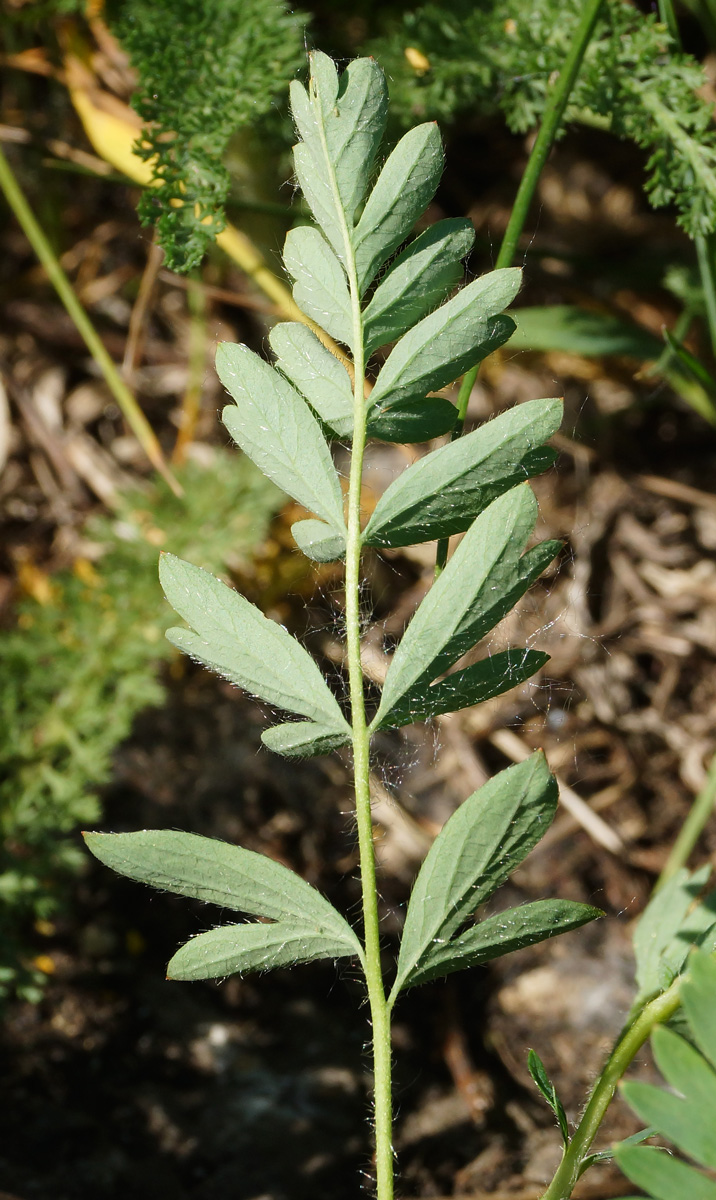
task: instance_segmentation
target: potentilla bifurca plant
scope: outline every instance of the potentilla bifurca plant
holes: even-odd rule
[[[474,431],[429,451],[391,483],[364,525],[360,492],[367,439],[421,444],[454,431],[458,409],[438,392],[509,339],[515,324],[504,312],[520,289],[518,269],[494,270],[455,291],[474,238],[468,219],[444,219],[414,238],[412,230],[435,194],[444,161],[438,126],[424,123],[406,134],[374,175],[389,103],[383,73],[372,58],[353,61],[340,77],[329,57],[314,53],[308,90],[294,82],[290,98],[299,139],[294,151],[296,177],[316,222],[289,232],[283,254],[297,303],[310,323],[279,323],[269,334],[274,366],[242,345],[222,344],[217,353],[217,371],[234,400],[223,412],[224,423],[238,445],[268,477],[314,515],[292,526],[301,552],[317,562],[345,559],[345,648],[348,696],[337,700],[313,659],[291,635],[218,578],[168,553],[162,556],[159,576],[168,601],[189,626],[168,631],[174,646],[259,698],[297,718],[266,729],[261,738],[270,752],[302,758],[352,745],[363,914],[362,929],[354,929],[317,890],[284,866],[252,851],[189,833],[165,830],[85,835],[90,850],[103,862],[135,880],[265,920],[222,925],[190,939],[169,962],[168,977],[177,980],[211,979],[321,959],[352,958],[364,972],[372,1033],[376,1192],[380,1200],[393,1196],[390,1014],[405,990],[578,927],[601,913],[593,907],[565,900],[539,900],[475,921],[475,914],[542,837],[554,815],[558,789],[541,752],[501,772],[463,802],[438,835],[417,877],[407,910],[396,970],[386,979],[382,967],[369,777],[372,735],[477,704],[528,680],[547,660],[546,654],[522,648],[491,654],[467,666],[455,666],[505,616],[559,552],[559,543],[550,540],[525,549],[536,523],[536,501],[527,480],[554,462],[546,443],[560,425],[561,401],[541,398],[506,411]],[[380,703],[368,712],[361,663],[361,555],[364,547],[393,549],[455,535],[463,537],[414,615],[388,665]],[[349,486],[345,499],[331,451],[332,439],[351,447]],[[370,358],[391,343],[371,391],[364,383]]]

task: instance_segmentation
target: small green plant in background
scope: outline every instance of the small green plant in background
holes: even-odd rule
[[[187,496],[180,501],[163,480],[122,494],[112,514],[91,519],[84,532],[101,553],[94,564],[85,560],[45,581],[42,597],[28,597],[19,604],[17,628],[0,636],[0,941],[0,998],[13,993],[29,999],[37,999],[43,976],[33,967],[27,925],[54,917],[68,883],[84,863],[74,837],[78,824],[98,821],[102,809],[96,789],[109,779],[114,750],[129,733],[134,719],[143,708],[162,703],[166,693],[157,672],[169,649],[163,636],[167,622],[157,610],[153,570],[157,545],[168,539],[207,567],[221,569],[241,565],[265,535],[269,519],[282,501],[282,494],[246,460],[218,450],[209,469],[191,462],[180,472]]]
[[[270,479],[315,515],[292,526],[298,548],[317,562],[345,558],[345,647],[349,695],[337,699],[308,653],[287,632],[212,574],[170,553],[161,557],[160,578],[168,601],[189,626],[168,631],[172,644],[253,694],[298,718],[267,728],[262,740],[273,751],[296,758],[352,746],[364,922],[361,937],[317,891],[285,867],[245,849],[174,830],[85,835],[96,857],[131,878],[267,920],[220,925],[182,946],[168,966],[170,979],[207,979],[323,958],[354,958],[364,971],[372,1026],[377,1195],[388,1200],[393,1191],[390,1022],[393,1007],[404,990],[580,926],[600,914],[592,906],[554,899],[535,901],[474,923],[473,916],[541,838],[555,813],[558,789],[541,753],[497,775],[462,804],[438,836],[416,880],[408,907],[394,979],[383,977],[369,783],[371,735],[485,700],[526,680],[547,660],[544,654],[515,647],[461,668],[459,662],[502,619],[555,557],[560,543],[539,543],[526,550],[538,514],[528,479],[554,462],[546,442],[561,424],[561,402],[540,399],[504,413],[478,430],[427,453],[395,480],[364,525],[360,504],[366,440],[425,442],[454,428],[458,410],[437,392],[508,339],[515,325],[504,312],[520,288],[520,271],[504,268],[474,280],[451,296],[474,236],[467,220],[444,220],[409,242],[412,229],[435,193],[444,161],[437,125],[420,125],[403,136],[369,187],[387,119],[386,79],[374,60],[358,59],[339,77],[329,57],[314,53],[308,90],[294,82],[290,98],[299,138],[295,151],[296,176],[317,223],[290,231],[283,254],[300,308],[352,354],[352,376],[307,327],[281,323],[270,334],[275,366],[240,345],[222,345],[217,356],[218,373],[235,401],[224,410],[223,421],[236,442]],[[462,532],[463,539],[418,609],[389,664],[379,703],[368,707],[360,658],[363,547],[393,548],[447,537]],[[347,501],[329,448],[334,436],[351,447]],[[394,341],[366,399],[363,377],[374,352]]]

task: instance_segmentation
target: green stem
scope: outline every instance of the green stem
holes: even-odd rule
[[[361,624],[360,601],[362,537],[361,522],[362,481],[367,423],[363,385],[365,368],[363,316],[354,250],[323,128],[319,128],[343,239],[351,302],[354,382],[354,422],[349,481],[345,567],[345,605],[346,651],[350,694],[356,818],[359,846],[365,956],[364,967],[372,1025],[374,1129],[377,1200],[393,1200],[394,1180],[394,1158],[392,1142],[392,1086],[391,1019],[382,972],[377,882],[370,793],[370,739],[365,709],[364,680],[361,659]]]
[[[654,888],[655,893],[686,864],[709,818],[713,813],[716,802],[716,754],[711,761],[705,783],[695,799],[688,815],[682,826]]]
[[[573,1137],[565,1151],[562,1161],[542,1200],[569,1200],[579,1177],[585,1160],[618,1085],[626,1070],[655,1027],[667,1021],[679,1007],[682,978],[678,977],[664,993],[644,1005],[629,1024],[618,1040],[595,1086],[590,1099]]]
[[[508,267],[512,264],[527,218],[539,179],[557,135],[586,50],[595,28],[603,0],[587,0],[570,49],[545,108],[541,124],[521,180],[495,265],[495,269]],[[463,431],[469,399],[481,364],[477,363],[463,378],[459,391],[457,404],[458,416],[452,437],[459,437]],[[438,543],[436,563],[436,574],[440,573],[447,559],[448,543],[445,538]]]
[[[716,281],[714,277],[714,258],[712,240],[704,235],[696,235],[694,239],[696,248],[699,270],[704,294],[707,322],[713,356],[716,356]]]
[[[177,496],[182,494],[180,486],[167,467],[158,441],[136,400],[124,382],[84,309],[78,299],[43,230],[37,221],[31,208],[14,175],[6,157],[0,148],[0,186],[10,206],[67,312],[84,341],[125,418],[154,467],[160,472]]]
[[[673,6],[670,0],[658,0],[658,5],[659,19],[666,27],[679,48],[681,47],[681,42],[678,24]]]

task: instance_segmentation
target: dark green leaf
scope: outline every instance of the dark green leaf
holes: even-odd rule
[[[287,270],[294,280],[293,297],[299,308],[334,338],[350,347],[353,340],[353,329],[350,297],[345,273],[336,255],[318,229],[308,226],[300,226],[289,231],[284,244],[283,258]]]
[[[457,419],[457,410],[451,402],[441,397],[429,397],[426,399],[412,400],[383,408],[379,406],[368,411],[367,436],[388,442],[394,442],[399,444],[424,442],[452,431]]]
[[[439,131],[436,123],[427,123],[416,127],[403,136],[388,158],[369,196],[360,219],[352,236],[361,295],[390,255],[409,235],[417,219],[424,211],[435,193],[443,169],[443,150]]]
[[[351,738],[350,729],[338,730],[333,726],[323,725],[309,721],[287,723],[270,728],[262,733],[261,740],[270,750],[288,757],[310,757],[330,753],[339,747],[350,743]]]
[[[528,485],[521,485],[496,500],[475,520],[413,617],[394,655],[387,672],[381,702],[371,728],[390,722],[390,711],[418,686],[422,688],[448,669],[507,613],[557,552],[558,543],[542,543],[520,557],[522,549],[534,526],[537,513],[536,502]]]
[[[447,942],[520,863],[544,834],[554,815],[557,802],[557,786],[549,771],[542,753],[538,752],[525,761],[500,772],[467,799],[448,820],[430,849],[412,891],[403,932],[393,997],[412,981],[429,951]]]
[[[180,948],[170,961],[167,970],[167,979],[188,981],[221,978],[237,973],[242,975],[326,958],[334,959],[357,953],[346,942],[319,931],[309,929],[304,925],[282,921],[271,924],[252,923],[222,926],[197,936]]]
[[[231,436],[267,477],[309,509],[326,520],[338,531],[345,530],[342,491],[329,449],[318,422],[297,392],[280,373],[243,345],[223,343],[217,349],[216,364],[218,376],[237,403],[224,407],[222,418]]]
[[[419,322],[397,342],[381,370],[369,401],[369,409],[420,398],[449,384],[461,373],[481,360],[509,338],[514,328],[511,318],[499,315],[514,299],[521,283],[521,271],[515,267],[492,271],[470,283],[445,304]]]
[[[716,1200],[716,1183],[686,1164],[671,1156],[667,1151],[654,1147],[627,1146],[623,1144],[615,1148],[615,1160],[629,1179],[656,1200]]]
[[[129,833],[87,833],[83,835],[90,851],[102,862],[120,874],[158,889],[205,901],[226,908],[276,920],[288,919],[294,924],[329,935],[355,950],[357,936],[332,905],[313,887],[288,868],[261,854],[211,838],[173,830],[146,830]]]
[[[327,427],[339,437],[351,437],[353,428],[353,394],[350,378],[342,363],[325,347],[308,327],[298,322],[280,322],[269,332],[269,342],[277,357],[277,365],[304,397]]]
[[[422,685],[407,693],[390,711],[379,727],[397,727],[462,709],[485,701],[525,682],[549,661],[549,654],[523,649],[513,649],[501,652],[450,675],[436,683]]]
[[[569,1130],[565,1110],[557,1094],[555,1086],[549,1078],[541,1058],[531,1048],[528,1053],[527,1066],[532,1079],[548,1105],[557,1117],[565,1146],[569,1140]]]
[[[168,631],[168,639],[181,650],[264,700],[341,732],[348,728],[338,705],[313,659],[284,627],[267,618],[245,598],[209,573],[169,554],[162,554],[160,561],[160,580],[169,604],[191,625],[191,630],[175,628]]]
[[[555,454],[540,447],[560,426],[562,414],[561,399],[531,401],[509,410],[470,433],[430,453],[405,470],[388,488],[379,501],[364,532],[364,543],[371,545],[395,547],[445,537],[465,530],[476,516],[501,494],[552,463]]]
[[[484,919],[458,936],[444,941],[438,937],[411,973],[404,987],[416,985],[467,968],[487,962],[577,928],[605,914],[602,910],[580,903],[564,900],[543,900],[525,904]]]
[[[469,252],[474,240],[474,230],[471,222],[464,218],[453,218],[438,222],[420,235],[396,258],[382,279],[364,313],[364,339],[366,354],[395,339],[444,301],[463,276],[462,260]]]
[[[323,522],[313,519],[298,521],[292,525],[291,531],[297,545],[307,557],[315,561],[325,563],[343,558],[346,547],[345,535],[337,532],[330,526]]]

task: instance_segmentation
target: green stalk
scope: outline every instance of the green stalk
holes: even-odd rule
[[[5,155],[0,148],[0,186],[8,203],[67,312],[84,341],[125,418],[153,466],[160,472],[176,495],[183,494],[180,486],[167,466],[157,438],[133,395],[122,379],[114,363],[72,288],[71,284],[16,179]]]
[[[657,1025],[665,1023],[679,1007],[682,978],[678,977],[665,992],[644,1005],[636,1014],[618,1040],[595,1086],[590,1099],[573,1137],[566,1148],[560,1165],[542,1200],[569,1200],[581,1173],[590,1148],[620,1081],[636,1055]]]
[[[704,235],[696,235],[694,238],[706,309],[707,325],[709,332],[712,353],[716,358],[716,281],[714,277],[714,256],[712,239]]]
[[[495,270],[511,266],[523,231],[540,176],[548,158],[558,132],[586,50],[595,28],[603,0],[587,0],[574,39],[544,111],[542,122],[521,180],[495,265]],[[459,391],[457,405],[458,417],[451,437],[456,438],[462,435],[469,399],[481,365],[479,362],[464,375]],[[437,545],[436,574],[440,573],[447,559],[448,541],[442,538]]]
[[[655,893],[686,864],[709,818],[713,813],[716,802],[716,754],[711,761],[705,783],[696,797],[675,841],[654,888]]]
[[[370,794],[370,739],[365,709],[364,680],[361,659],[361,625],[360,602],[362,534],[361,527],[361,494],[367,423],[363,386],[365,367],[363,319],[354,250],[322,124],[318,122],[326,161],[330,174],[331,186],[341,227],[351,299],[353,368],[354,424],[349,481],[345,567],[345,611],[346,645],[351,713],[353,764],[364,930],[364,968],[372,1026],[374,1127],[377,1200],[393,1200],[394,1180],[394,1159],[392,1141],[392,1091],[391,1022],[381,965],[378,895]]]

